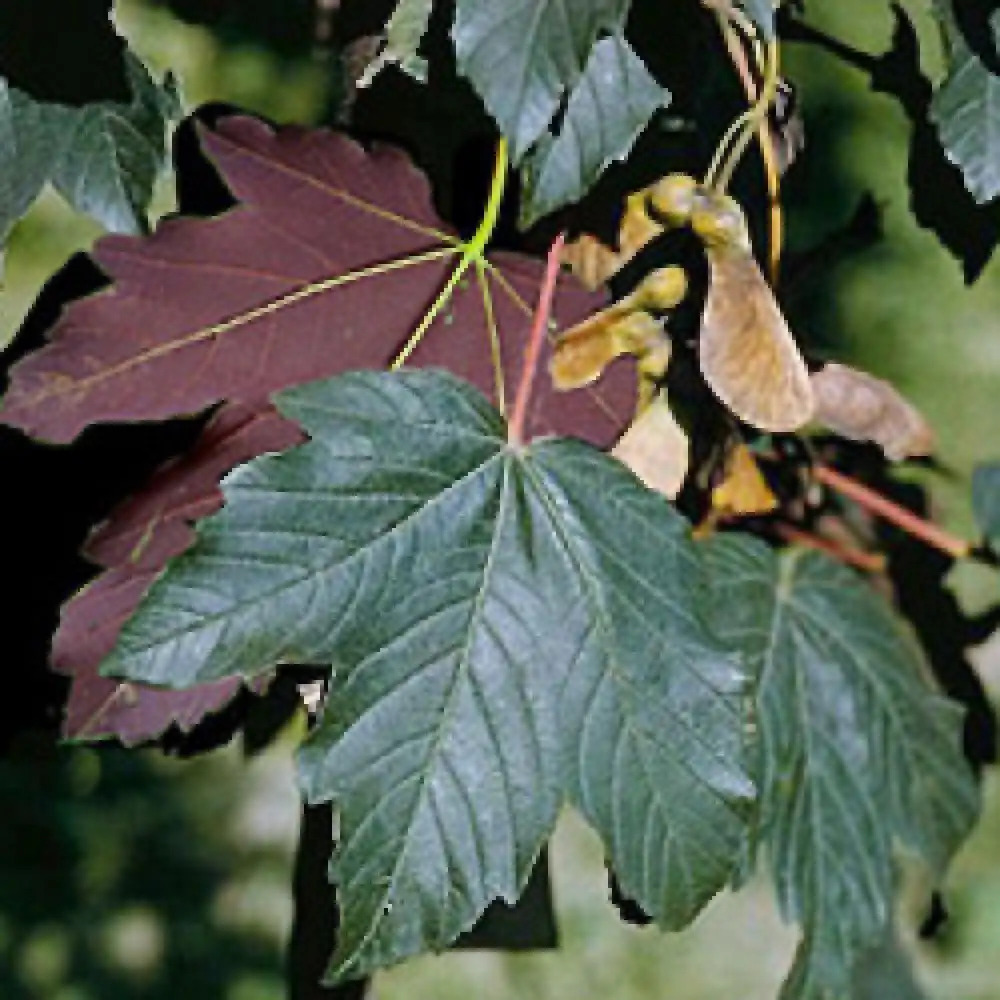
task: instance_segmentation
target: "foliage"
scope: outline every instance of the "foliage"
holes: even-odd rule
[[[890,463],[925,457],[935,446],[928,422],[887,382],[811,355],[783,313],[781,184],[796,142],[793,115],[776,113],[783,39],[810,35],[800,4],[687,2],[676,13],[640,0],[398,2],[377,14],[345,0],[332,26],[303,7],[286,18],[288,52],[310,39],[336,49],[338,67],[368,54],[331,116],[362,137],[375,129],[378,94],[404,88],[392,121],[435,142],[437,117],[406,119],[412,106],[449,118],[442,134],[496,145],[475,225],[460,216],[454,170],[423,154],[430,178],[400,149],[334,132],[206,109],[176,137],[175,172],[182,212],[142,235],[178,94],[124,49],[132,102],[90,100],[75,108],[3,83],[7,164],[0,208],[4,236],[47,182],[111,230],[91,255],[102,273],[85,295],[38,306],[50,319],[48,341],[12,364],[0,420],[11,431],[76,450],[105,426],[201,417],[159,471],[125,491],[83,548],[102,573],[64,604],[49,664],[70,681],[63,736],[139,743],[245,724],[244,685],[286,712],[284,679],[321,680],[320,703],[299,756],[300,786],[309,805],[333,804],[340,832],[325,834],[340,915],[327,981],[338,984],[454,941],[524,891],[565,800],[599,832],[620,898],[665,929],[682,929],[727,885],[739,886],[765,857],[782,911],[802,929],[784,998],[849,998],[882,948],[882,990],[918,991],[894,941],[895,848],[919,854],[937,882],[977,817],[979,794],[961,739],[984,706],[980,687],[959,683],[922,628],[909,632],[895,530],[954,559],[995,563],[997,468],[983,466],[972,484],[984,545],[945,534],[905,495]],[[964,12],[940,5],[950,65],[934,96],[906,106],[941,138],[934,154],[979,204],[997,198],[996,68]],[[898,97],[923,80],[901,55],[914,40],[899,10],[893,51],[876,59],[823,40]],[[179,11],[227,32],[254,32],[269,4],[190,6]],[[614,303],[558,270],[560,256],[593,285],[609,284]],[[520,199],[507,198],[508,154],[521,182]],[[479,119],[455,113],[475,94]]]
[[[0,242],[5,240],[15,222],[25,213],[46,183],[51,183],[77,210],[89,214],[111,231],[140,232],[146,229],[146,215],[155,181],[166,159],[165,128],[180,112],[179,98],[169,77],[162,86],[155,83],[142,63],[128,51],[124,60],[133,99],[127,104],[99,100],[75,109],[58,103],[35,100],[0,77],[0,132],[4,136],[0,164],[4,179],[0,195]]]
[[[639,134],[657,109],[669,101],[669,95],[660,89],[621,36],[613,35],[599,41],[594,47],[582,74],[569,98],[558,136],[544,135],[526,165],[526,193],[522,215],[524,224],[529,225],[569,201],[579,200],[613,161],[625,158]]]
[[[610,460],[567,439],[548,439],[523,451],[508,447],[502,423],[466,385],[435,373],[344,376],[277,396],[279,409],[306,429],[312,441],[299,449],[248,465],[227,480],[224,512],[202,524],[198,545],[157,582],[103,669],[149,683],[191,684],[240,671],[249,676],[280,661],[339,663],[322,719],[301,754],[302,781],[309,799],[339,803],[342,839],[335,870],[346,914],[333,972],[358,974],[429,948],[444,947],[498,896],[514,903],[566,795],[576,802],[602,832],[623,885],[667,926],[681,926],[729,879],[752,787],[743,770],[739,718],[745,678],[698,626],[692,599],[679,582],[697,573],[695,555],[678,516]],[[630,541],[638,534],[660,540],[646,566],[629,565]],[[191,596],[230,581],[234,589],[194,609]],[[593,495],[614,499],[616,519],[608,520]]]
[[[204,136],[204,147],[241,203],[239,209],[209,220],[170,219],[149,239],[105,238],[95,250],[95,260],[115,283],[108,291],[76,302],[62,314],[49,346],[17,364],[1,408],[4,421],[46,441],[69,442],[90,422],[113,420],[153,420],[193,412],[227,399],[263,408],[274,390],[347,368],[387,365],[425,311],[460,247],[435,214],[426,181],[399,151],[383,146],[369,153],[340,134],[289,129],[278,133],[251,119],[228,119]],[[463,376],[490,386],[489,317],[508,328],[526,328],[531,313],[526,301],[541,274],[536,261],[507,255],[485,275],[492,288],[489,312],[476,283],[457,288],[435,325],[466,329],[466,359],[452,362]],[[555,314],[568,323],[600,300],[566,284]],[[570,427],[602,418],[577,412],[557,417]],[[507,365],[519,362],[516,344],[507,344]],[[424,340],[431,351],[435,340],[433,324]],[[175,304],[169,311],[156,308],[167,297]],[[373,300],[369,282],[378,281],[379,293]],[[331,332],[329,316],[337,316],[338,331]],[[339,336],[336,353],[329,348],[332,335]],[[346,243],[344,232],[360,234]]]
[[[745,649],[757,677],[762,786],[759,838],[769,851],[781,908],[804,926],[804,937],[786,991],[791,996],[848,995],[856,956],[875,941],[891,910],[893,882],[891,846],[893,834],[923,855],[934,870],[941,871],[977,816],[976,794],[962,776],[963,765],[956,736],[957,709],[921,684],[919,654],[888,613],[850,573],[816,553],[795,549],[778,557],[756,541],[735,536],[719,536],[707,548],[714,582],[717,631]]]
[[[969,190],[978,202],[989,202],[1000,194],[1000,79],[983,61],[958,30],[952,18],[946,14],[944,18],[952,48],[949,74],[935,95],[931,108],[931,115],[949,159],[960,167]],[[989,24],[993,46],[1000,44],[1000,12],[994,12]]]

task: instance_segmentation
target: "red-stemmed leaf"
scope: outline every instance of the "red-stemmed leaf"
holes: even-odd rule
[[[106,571],[65,606],[51,656],[54,669],[73,678],[63,734],[76,740],[115,736],[128,744],[155,738],[174,723],[185,731],[235,697],[239,685],[226,681],[175,693],[99,677],[96,669],[150,584],[169,559],[192,544],[191,523],[218,508],[220,477],[244,460],[297,443],[301,433],[273,410],[267,397],[279,388],[357,367],[381,367],[389,362],[434,297],[453,262],[441,259],[287,300],[305,286],[441,245],[443,225],[435,218],[425,178],[397,151],[380,147],[369,153],[343,136],[324,131],[274,130],[248,118],[225,120],[204,144],[242,205],[218,218],[170,220],[148,239],[108,238],[97,245],[96,258],[114,282],[108,290],[69,306],[52,334],[52,343],[17,366],[0,419],[46,439],[66,442],[92,421],[161,419],[227,400],[189,454],[161,469],[142,491],[120,505],[90,537],[84,553]],[[594,390],[559,395],[541,379],[526,424],[531,435],[573,434],[605,447],[617,436],[631,412],[635,376],[623,365]],[[412,364],[444,366],[492,394],[494,378],[482,289],[468,276],[412,356]],[[542,262],[515,254],[496,254],[489,282],[508,383],[520,369]],[[598,298],[567,279],[560,283],[554,309],[557,325],[570,325],[599,305]]]
[[[276,131],[253,118],[224,119],[202,138],[206,150],[241,204],[216,218],[168,220],[151,238],[108,237],[98,243],[93,255],[114,283],[108,289],[70,305],[52,332],[51,343],[15,366],[0,418],[36,437],[66,443],[93,422],[154,420],[195,412],[226,399],[259,405],[275,390],[355,368],[381,368],[391,360],[426,311],[456,259],[438,259],[339,284],[329,284],[341,276],[433,250],[451,238],[434,212],[426,178],[397,150],[379,146],[369,152],[345,136],[329,131],[287,127]],[[488,328],[480,287],[470,275],[428,332],[414,364],[441,363],[467,378],[489,368]],[[520,361],[518,344],[529,321],[541,265],[528,258],[502,256],[488,279],[509,367]],[[588,393],[562,398],[551,415],[543,397],[535,408],[543,430],[569,431],[602,444],[614,437],[628,413],[628,404],[608,412]],[[553,309],[557,323],[568,325],[596,307],[598,300],[566,282]],[[605,394],[627,394],[630,380],[625,373]]]

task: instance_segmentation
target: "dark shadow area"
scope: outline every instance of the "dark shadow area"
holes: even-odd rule
[[[202,422],[198,420],[176,420],[161,424],[92,427],[69,445],[55,446],[30,440],[19,431],[0,425],[0,466],[18,473],[0,493],[0,522],[4,527],[4,556],[9,579],[18,581],[5,596],[5,617],[15,624],[6,637],[5,659],[18,679],[18,697],[0,699],[0,750],[6,747],[17,732],[37,726],[56,728],[66,681],[47,670],[49,646],[58,621],[59,606],[93,575],[94,570],[78,553],[90,529],[107,514],[119,499],[141,485],[156,467],[194,442]],[[78,254],[46,284],[13,345],[0,358],[4,372],[26,353],[42,345],[47,331],[66,302],[103,286],[104,279],[87,257]]]
[[[130,97],[124,70],[124,42],[113,30],[110,22],[111,0],[73,0],[59,4],[57,13],[52,5],[31,0],[4,0],[0,7],[0,73],[9,84],[40,100],[80,106],[93,101],[128,101]],[[54,30],[54,21],[58,21],[58,30]]]
[[[339,919],[334,890],[328,880],[328,867],[333,839],[333,815],[331,806],[324,804],[303,807],[298,850],[296,855],[293,880],[295,914],[287,958],[287,970],[290,1000],[363,1000],[367,992],[367,981],[350,982],[336,987],[322,985],[322,978],[334,948]]]

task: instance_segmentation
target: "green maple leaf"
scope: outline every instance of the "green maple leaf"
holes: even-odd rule
[[[341,840],[331,864],[344,915],[330,977],[351,978],[427,949],[441,949],[472,924],[492,899],[516,900],[568,794],[599,829],[624,889],[667,927],[685,923],[728,880],[741,850],[752,786],[746,775],[743,738],[747,675],[703,626],[698,611],[700,564],[683,519],[614,460],[576,440],[548,438],[525,447],[508,444],[503,420],[473,388],[441,371],[417,370],[396,374],[354,373],[279,393],[276,405],[311,435],[306,445],[248,463],[226,478],[224,510],[200,525],[197,545],[170,565],[124,630],[103,672],[151,683],[185,686],[232,674],[252,677],[279,662],[326,663],[334,668],[324,714],[300,755],[305,794],[313,801],[334,800],[340,812]]]
[[[1000,544],[1000,463],[990,462],[981,464],[974,469],[972,480],[972,501],[976,522],[991,546],[997,548]]]
[[[851,1000],[930,1000],[915,976],[910,955],[898,939],[893,928],[879,944],[865,953],[855,966],[852,988]]]
[[[574,86],[582,73],[592,49],[602,31],[621,33],[631,0],[512,0],[499,4],[491,0],[457,0],[453,36],[460,72],[469,78],[510,143],[515,164],[546,131],[564,94]]]
[[[671,95],[658,85],[622,35],[631,0],[586,0],[568,4],[561,0],[519,0],[498,4],[483,0],[457,0],[452,33],[458,69],[473,85],[509,143],[514,164],[523,164],[526,194],[521,214],[522,225],[530,225],[540,217],[582,197],[611,163],[625,157],[655,111],[669,101]],[[425,68],[416,51],[429,23],[431,0],[399,0],[385,30],[386,45],[362,78],[367,85],[386,63],[395,62],[405,71],[423,80]],[[556,135],[553,125],[563,98],[568,102]]]
[[[716,537],[707,547],[717,631],[747,654],[757,671],[760,753],[760,839],[768,850],[783,913],[803,925],[803,940],[782,996],[799,1000],[849,1000],[854,969],[861,956],[884,940],[891,921],[893,892],[892,847],[895,838],[919,853],[939,875],[973,823],[978,811],[978,790],[960,747],[961,710],[934,691],[917,648],[876,594],[845,567],[816,551],[794,550],[780,556],[749,537]]]
[[[961,171],[967,188],[978,203],[988,203],[1000,195],[1000,78],[987,67],[967,43],[955,24],[950,12],[938,4],[938,11],[951,45],[950,65],[948,75],[934,94],[930,109],[930,118],[936,127],[946,155]],[[1000,46],[1000,10],[992,15],[990,22],[994,42]]]
[[[38,101],[10,86],[0,77],[0,243],[32,204],[46,183],[52,183],[74,208],[89,215],[110,230],[134,234],[146,230],[146,212],[157,176],[166,161],[166,125],[180,113],[178,98],[169,79],[162,85],[155,83],[146,68],[131,52],[126,51],[125,67],[133,98],[129,105],[104,100],[78,107]]]
[[[368,86],[382,69],[395,63],[404,72],[421,82],[426,82],[427,62],[418,53],[419,46],[427,29],[433,6],[433,0],[399,0],[386,25],[383,48],[365,71],[359,82],[358,86]]]
[[[612,162],[625,158],[653,114],[669,102],[670,94],[658,85],[623,37],[612,35],[602,40],[594,47],[583,74],[571,93],[558,136],[544,135],[525,163],[526,195],[522,210],[523,223],[528,226],[544,215],[583,196]]]

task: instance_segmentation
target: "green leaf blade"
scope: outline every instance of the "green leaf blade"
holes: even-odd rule
[[[929,1000],[915,975],[910,955],[898,939],[893,928],[877,946],[865,953],[855,969],[852,1000]]]
[[[343,842],[331,866],[346,912],[329,976],[350,979],[423,950],[443,948],[473,924],[494,898],[515,902],[555,821],[561,797],[555,712],[559,657],[548,653],[553,612],[524,581],[532,576],[523,552],[543,556],[544,537],[525,547],[524,503],[497,416],[478,393],[444,373],[414,370],[399,378],[363,372],[282,393],[277,404],[313,436],[310,444],[245,465],[225,483],[226,507],[200,531],[199,545],[156,585],[106,669],[186,684],[207,676],[264,669],[275,661],[331,662],[336,667],[323,722],[301,752],[300,771],[307,798],[339,804]],[[147,632],[158,630],[164,639],[152,650]],[[532,668],[554,659],[551,672]]]
[[[1000,543],[1000,462],[982,463],[974,469],[972,480],[972,501],[976,522],[985,537],[995,549]]]
[[[775,25],[775,3],[771,0],[740,0],[740,4],[758,29],[763,39],[769,42],[774,40],[776,36]]]
[[[112,232],[136,234],[146,230],[145,211],[151,199],[155,182],[166,158],[165,125],[179,110],[168,83],[161,87],[153,80],[145,66],[131,52],[126,52],[126,67],[133,98],[129,105],[100,103],[82,108],[76,115],[76,120],[61,157],[52,166],[52,182],[76,209],[94,218]]]
[[[293,450],[256,459],[226,479],[223,510],[199,526],[199,543],[169,566],[125,628],[103,671],[142,681],[183,686],[230,674],[252,676],[279,662],[327,663],[334,668],[323,717],[300,754],[301,781],[308,799],[337,803],[342,839],[331,866],[344,914],[330,978],[353,978],[426,949],[442,949],[475,922],[494,898],[513,903],[522,891],[567,792],[580,804],[605,839],[622,883],[667,926],[681,926],[726,882],[740,852],[752,786],[742,760],[746,673],[708,634],[695,611],[699,564],[683,520],[614,460],[580,442],[547,438],[524,449],[508,446],[503,422],[477,391],[443,372],[415,370],[392,375],[361,371],[278,394],[278,408],[301,425],[311,440]],[[606,692],[596,713],[586,710],[595,682]]]
[[[949,74],[933,96],[930,109],[930,118],[936,127],[947,157],[961,170],[967,188],[979,204],[990,202],[1000,194],[1000,78],[989,69],[969,46],[949,18],[945,18],[945,27],[953,45]],[[994,39],[1000,46],[1000,12],[994,12],[990,21]]]
[[[391,622],[392,642],[334,678],[326,711],[330,718],[301,752],[301,765],[309,797],[337,801],[341,807],[343,840],[330,871],[344,898],[345,922],[330,971],[332,979],[348,978],[427,949],[440,950],[471,925],[494,898],[515,902],[554,823],[561,798],[555,721],[562,661],[550,642],[554,609],[531,584],[532,569],[525,556],[545,553],[546,539],[531,538],[530,500],[518,486],[515,462],[507,457],[501,481],[483,491],[499,503],[496,511],[473,520],[492,524],[493,531],[481,538],[439,536],[438,547],[462,547],[465,555],[426,556],[426,579],[413,581],[422,592],[407,603],[413,624],[408,631]],[[387,754],[371,734],[377,731],[394,733],[399,749]],[[391,849],[381,846],[376,830],[395,830]],[[428,602],[445,604],[436,621],[428,612]],[[386,810],[397,810],[396,820],[386,819]],[[368,885],[356,885],[362,872]]]
[[[17,220],[26,212],[45,184],[50,182],[76,208],[114,232],[135,233],[145,230],[145,215],[157,177],[166,160],[166,127],[180,112],[170,81],[158,85],[138,58],[126,50],[126,70],[133,97],[130,105],[99,101],[78,108],[37,101],[0,81],[0,199],[0,240],[4,240]]]
[[[563,547],[572,555],[578,587],[574,609],[583,624],[582,642],[562,699],[568,794],[605,840],[622,889],[666,928],[684,927],[730,878],[740,849],[754,789],[746,772],[743,727],[747,678],[738,662],[719,648],[699,620],[695,605],[700,568],[683,519],[659,496],[637,486],[625,470],[569,440],[539,445],[528,464],[541,479],[552,517],[560,520]]]
[[[419,46],[427,29],[433,6],[433,0],[399,0],[386,25],[384,47],[367,68],[358,83],[359,87],[369,86],[380,71],[388,65],[395,64],[404,72],[420,82],[426,82],[427,63],[418,53]]]
[[[458,0],[452,34],[457,56],[459,72],[468,77],[510,142],[513,161],[518,164],[531,146],[541,137],[552,120],[563,94],[574,86],[601,31],[615,32],[623,27],[631,0],[590,0],[586,3],[567,3],[562,0],[509,0],[501,5],[488,0]],[[499,63],[504,66],[503,74],[495,72]]]
[[[0,77],[0,241],[5,240],[16,221],[24,214],[39,194],[47,178],[53,157],[59,158],[65,138],[65,119],[74,112],[60,106],[40,104],[13,88]]]
[[[848,996],[857,959],[885,935],[892,915],[892,845],[896,838],[913,848],[939,873],[975,821],[979,796],[970,770],[960,751],[960,710],[933,691],[916,647],[876,596],[847,569],[818,553],[794,550],[780,557],[751,539],[732,536],[713,540],[706,548],[717,608],[716,627],[722,636],[747,652],[758,671],[761,793],[761,841],[768,847],[781,909],[803,926],[804,936],[782,995],[790,1000]]]
[[[670,93],[660,87],[622,36],[611,35],[595,44],[580,80],[573,87],[559,136],[543,138],[526,162],[527,185],[522,222],[526,227],[557,208],[581,198],[610,164],[625,157],[654,113],[669,102]]]
[[[199,526],[199,547],[172,562],[170,574],[155,583],[144,604],[148,612],[133,619],[124,627],[115,651],[101,669],[108,676],[121,671],[147,683],[181,687],[229,675],[256,676],[278,661],[326,663],[340,636],[315,614],[304,616],[290,609],[323,601],[323,612],[343,629],[342,610],[352,607],[370,550],[395,538],[390,532],[437,501],[447,504],[447,489],[456,479],[490,473],[490,462],[502,444],[501,428],[484,402],[476,410],[468,392],[439,392],[428,409],[418,388],[428,378],[451,386],[458,382],[433,373],[415,372],[394,394],[384,395],[377,375],[359,372],[336,382],[334,393],[324,393],[325,383],[312,383],[278,395],[278,409],[319,439],[310,444],[239,467],[222,482],[227,506]],[[429,469],[413,463],[410,456],[430,450],[441,467]],[[336,427],[338,454],[331,455],[322,435]],[[396,428],[390,440],[379,437],[387,426]],[[457,416],[470,426],[449,430]],[[376,453],[371,435],[382,445]]]

